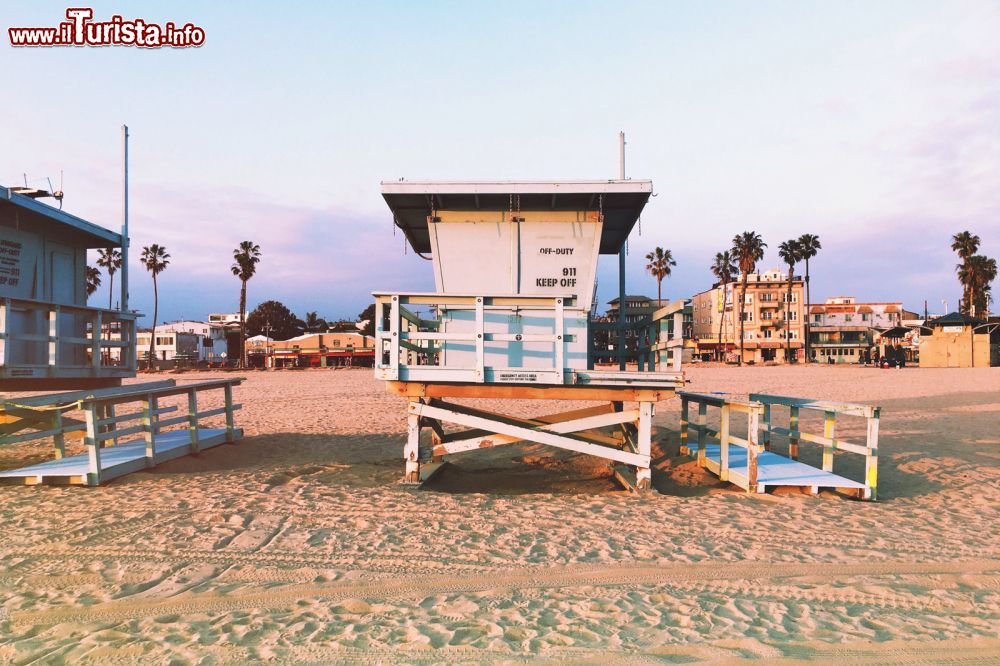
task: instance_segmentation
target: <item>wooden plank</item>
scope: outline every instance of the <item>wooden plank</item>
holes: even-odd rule
[[[822,459],[822,469],[827,472],[832,472],[833,462],[833,453],[834,449],[832,443],[835,437],[836,412],[828,410],[824,412],[824,437],[829,443],[824,444]],[[807,439],[805,436],[801,439]]]
[[[788,406],[796,406],[802,409],[807,409],[819,411],[830,411],[840,414],[868,417],[876,408],[868,405],[817,400],[813,399],[757,393],[752,393],[748,396],[750,401],[768,404],[776,404]]]
[[[422,404],[412,400],[409,404],[409,411],[407,419],[407,441],[404,448],[405,470],[404,480],[409,483],[419,483],[419,469],[420,465],[419,454],[420,412],[414,412],[414,407],[418,407]]]
[[[649,462],[651,456],[652,421],[653,413],[653,404],[649,402],[640,402],[638,412],[637,453]],[[637,466],[636,473],[636,491],[650,490],[651,486],[651,476],[650,463],[648,462],[644,465]],[[623,410],[620,414],[624,416],[635,412],[637,410]]]
[[[644,401],[655,402],[672,398],[675,394],[674,389],[646,389],[629,386],[601,387],[578,385],[550,385],[483,384],[439,383],[386,381],[387,392],[400,396],[415,398],[477,398],[500,399],[569,400],[611,402],[617,401],[640,402]]]
[[[877,499],[878,444],[879,424],[879,410],[876,410],[872,417],[868,417],[866,439],[869,453],[866,457],[865,472],[865,483],[867,487],[863,496],[864,499],[869,499],[873,501]]]
[[[88,451],[88,462],[87,485],[92,486],[96,486],[100,484],[101,480],[101,460],[100,443],[98,439],[97,414],[95,405],[91,404],[85,411],[86,433],[85,443]]]
[[[730,411],[728,405],[723,405],[721,410],[719,434],[720,450],[720,479],[724,481],[728,480],[729,473],[730,415]]]
[[[235,424],[233,396],[233,385],[229,384],[224,387],[224,399],[226,410],[226,442],[232,444],[237,440]]]
[[[196,388],[188,391],[188,411],[187,415],[188,421],[188,430],[190,442],[189,445],[190,453],[196,456],[199,452],[198,431],[198,420],[200,415],[198,411],[197,392]],[[227,408],[223,407],[219,413],[225,413]]]

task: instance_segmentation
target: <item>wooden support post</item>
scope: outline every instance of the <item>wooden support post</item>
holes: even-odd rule
[[[639,403],[638,434],[637,439],[638,449],[637,453],[648,458],[651,454],[652,423],[653,411],[653,402],[644,401]],[[647,490],[651,488],[651,471],[648,467],[636,467],[636,490]]]
[[[2,356],[0,356],[0,364],[6,368],[9,364],[11,345],[11,341],[9,337],[10,332],[11,304],[11,298],[3,298],[0,302],[0,333],[2,340],[0,340],[0,345],[2,345]]]
[[[799,406],[790,406],[789,430],[796,434],[799,429]],[[795,434],[789,435],[789,457],[793,460],[797,460],[799,455],[799,437]]]
[[[721,481],[729,481],[729,449],[730,427],[730,408],[728,402],[721,407],[719,435],[720,449],[720,464],[719,477]]]
[[[420,417],[417,411],[419,402],[411,400],[409,404],[407,439],[404,449],[405,468],[404,481],[407,483],[419,483],[419,467],[420,469],[419,450]]]
[[[688,446],[689,402],[687,398],[681,397],[681,404],[680,429],[680,453],[684,455],[689,455],[690,452]]]
[[[833,462],[833,456],[834,446],[829,442],[835,438],[835,432],[836,412],[830,411],[824,411],[824,437],[829,441],[823,446],[822,465],[823,471],[832,472]]]
[[[224,392],[226,415],[226,442],[232,444],[236,442],[235,433],[234,406],[233,399],[232,384],[227,383],[224,388]]]
[[[868,499],[873,501],[877,499],[877,478],[878,454],[879,409],[875,408],[873,414],[867,418],[867,436],[866,441],[868,452],[866,456],[865,473],[865,480],[866,488],[864,492],[864,499]]]
[[[95,370],[101,367],[102,363],[102,344],[103,334],[101,329],[103,328],[102,319],[102,312],[99,310],[94,313],[92,320],[91,360],[91,365]]]
[[[698,433],[698,445],[697,458],[699,467],[705,467],[706,451],[706,447],[707,405],[702,402],[698,402],[698,413],[697,422],[699,426]]]
[[[770,403],[765,403],[763,407],[763,414],[764,426],[762,442],[764,449],[769,451],[771,447],[771,407]]]
[[[52,412],[49,427],[57,432],[53,437],[55,449],[55,459],[63,459],[65,455],[65,436],[62,431],[63,425],[62,413],[61,409],[57,409]]]
[[[151,394],[148,394],[143,402],[144,415],[143,418],[143,430],[145,445],[145,450],[146,468],[155,467],[156,461],[155,443],[157,432],[156,426],[155,411],[157,409],[158,399]]]
[[[759,442],[759,428],[760,406],[751,406],[748,412],[747,447],[747,477],[748,485],[747,490],[752,493],[758,491],[758,454],[763,451],[763,447]]]
[[[191,454],[196,455],[200,452],[198,425],[198,407],[197,390],[193,388],[188,391],[188,421],[189,445]]]
[[[563,378],[565,371],[565,363],[564,359],[565,347],[565,326],[563,298],[556,298],[554,329],[556,339],[554,345],[555,357],[554,368],[558,374],[561,382]],[[485,327],[481,330],[485,331]]]
[[[97,408],[94,403],[90,403],[84,406],[86,427],[85,445],[87,446],[88,454],[88,463],[87,486],[98,486],[101,481],[101,458],[100,443],[98,440],[99,430],[97,424],[98,419]]]

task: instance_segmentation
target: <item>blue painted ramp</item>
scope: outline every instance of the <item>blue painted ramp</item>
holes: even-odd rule
[[[758,489],[762,492],[767,487],[788,486],[797,487],[865,489],[864,484],[808,465],[770,451],[765,451],[758,455],[758,470],[757,475]],[[745,478],[747,466],[747,450],[732,443],[729,447],[729,466],[730,474]],[[721,446],[717,444],[707,444],[705,448],[707,461],[714,463],[712,471],[717,471],[721,463]]]

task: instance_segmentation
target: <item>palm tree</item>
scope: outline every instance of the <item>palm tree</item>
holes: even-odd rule
[[[657,279],[658,285],[658,291],[657,308],[662,307],[662,302],[661,287],[663,278],[671,276],[671,268],[676,266],[676,262],[673,258],[670,250],[665,250],[660,247],[656,247],[654,251],[647,254],[646,259],[650,262],[645,268]]]
[[[307,332],[321,332],[326,330],[329,326],[328,322],[324,319],[318,316],[317,312],[307,312],[304,322],[304,327]]]
[[[991,283],[997,276],[997,260],[981,255],[972,255],[966,259],[959,272],[960,279],[967,287],[968,297],[968,312],[973,315],[983,317],[987,309],[990,297]]]
[[[246,301],[247,283],[254,275],[261,256],[260,246],[248,240],[242,242],[233,252],[234,263],[231,267],[231,271],[241,282],[240,305],[240,354],[239,367],[247,367],[247,362],[245,345],[246,331],[245,321],[246,317]]]
[[[101,284],[101,274],[98,268],[88,265],[85,270],[86,272],[86,291],[88,298],[95,293]]]
[[[968,264],[971,257],[975,256],[981,242],[980,237],[968,231],[964,231],[952,237],[951,249],[957,253],[962,261],[956,268],[963,288],[963,297],[960,302],[959,311],[969,313],[971,309],[973,296],[969,281],[971,274]]]
[[[122,255],[120,250],[112,248],[98,250],[98,257],[97,264],[108,272],[110,280],[109,287],[109,299],[108,310],[112,309],[113,305],[113,291],[114,275],[122,266]]]
[[[801,235],[797,241],[800,247],[800,257],[805,263],[805,272],[806,306],[803,310],[804,322],[805,348],[806,362],[809,362],[811,358],[811,342],[810,340],[808,306],[812,303],[811,299],[810,282],[810,267],[809,260],[817,255],[818,251],[822,248],[819,237],[816,235],[807,233]]]
[[[723,326],[726,318],[726,307],[728,296],[728,291],[727,286],[733,279],[737,268],[733,262],[731,252],[728,250],[716,253],[714,261],[710,268],[711,271],[718,280],[722,291],[722,305],[717,350],[717,356],[721,361],[722,347]]]
[[[746,231],[733,237],[732,254],[742,275],[742,287],[739,311],[740,321],[740,353],[738,364],[742,367],[744,355],[745,310],[748,275],[755,270],[757,262],[763,260],[764,250],[767,246],[763,241],[760,235],[751,231]]]
[[[784,335],[786,342],[786,352],[785,354],[786,362],[791,362],[792,358],[790,344],[791,338],[792,290],[795,264],[802,259],[802,248],[798,241],[793,239],[780,243],[778,252],[779,256],[789,266],[788,275],[788,286],[785,306],[787,326],[785,328]]]
[[[155,356],[156,324],[158,313],[158,298],[157,275],[166,269],[169,264],[170,255],[166,252],[166,248],[157,244],[143,247],[141,254],[140,261],[152,275],[154,291],[154,310],[151,331],[148,365],[148,369],[152,370]]]

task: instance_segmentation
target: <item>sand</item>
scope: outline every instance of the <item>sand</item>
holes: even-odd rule
[[[1000,370],[880,370],[849,367],[688,367],[692,390],[762,391],[882,405],[879,502],[867,504],[826,491],[818,497],[791,491],[752,497],[705,474],[677,452],[678,401],[663,402],[656,411],[654,494],[636,497],[616,488],[605,463],[529,444],[466,453],[425,491],[400,487],[405,420],[402,400],[388,396],[369,370],[254,372],[237,392],[246,439],[93,488],[0,487],[0,662],[203,663],[289,662],[444,663],[516,662],[647,663],[807,660],[831,663],[1000,662]],[[21,466],[49,455],[41,444],[0,448],[0,469]],[[554,410],[550,404],[523,402],[511,409],[526,416]],[[845,459],[838,471],[854,475],[862,462]]]

